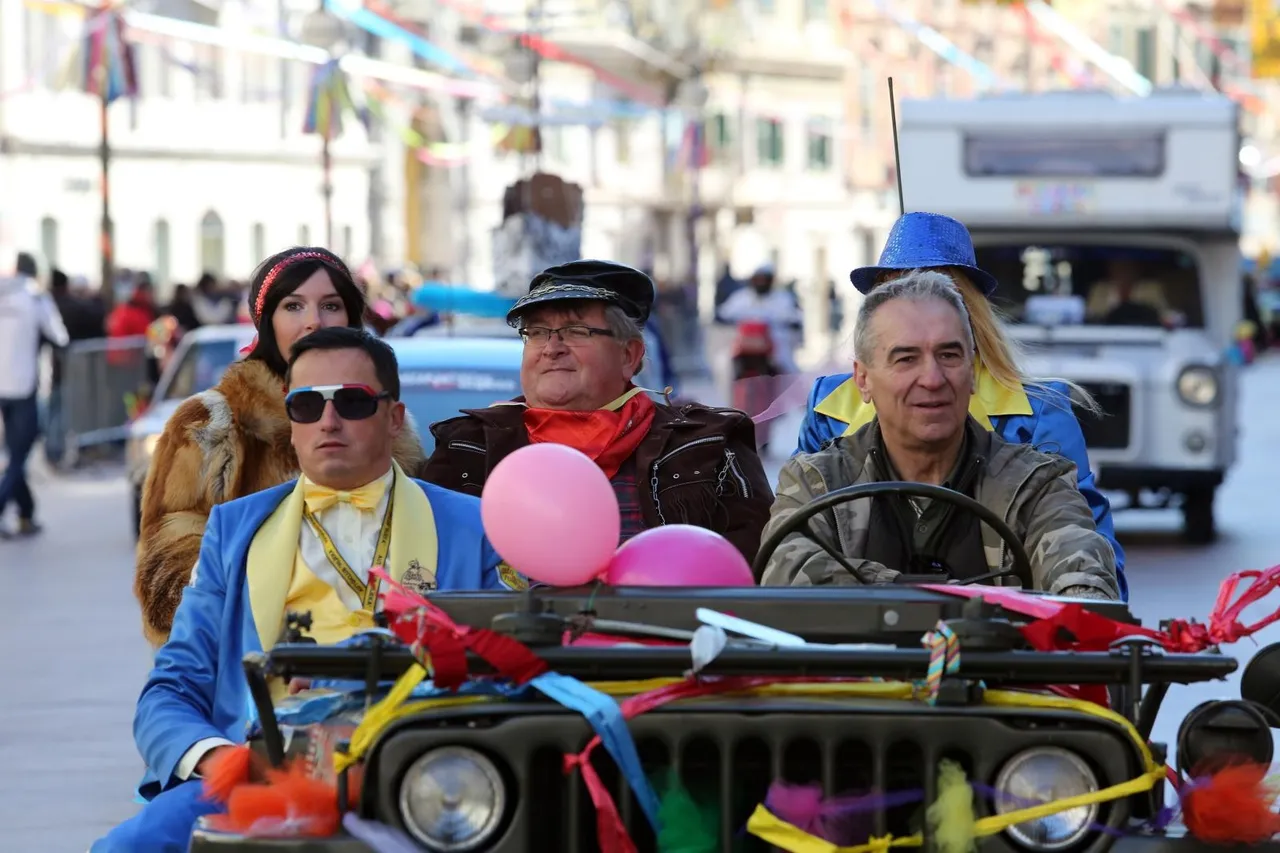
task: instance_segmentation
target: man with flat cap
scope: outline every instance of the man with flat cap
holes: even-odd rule
[[[532,280],[528,293],[516,302],[506,317],[525,343],[521,370],[522,396],[483,409],[465,410],[461,416],[432,425],[436,448],[419,475],[422,479],[453,490],[480,495],[488,473],[510,452],[532,443],[553,442],[571,446],[595,460],[613,484],[622,510],[622,541],[661,524],[689,524],[712,530],[732,541],[749,562],[754,559],[773,499],[769,481],[756,451],[754,423],[741,411],[691,404],[676,408],[659,403],[632,381],[646,357],[642,331],[655,299],[654,283],[641,271],[608,261],[579,260],[546,269]],[[542,490],[554,501],[555,483],[530,483],[530,488]]]

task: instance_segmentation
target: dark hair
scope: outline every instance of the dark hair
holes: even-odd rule
[[[250,311],[259,338],[248,358],[264,361],[277,375],[285,375],[288,364],[275,339],[271,318],[279,303],[318,270],[325,269],[347,311],[349,326],[357,328],[362,326],[366,302],[362,290],[357,286],[344,262],[335,254],[324,248],[297,246],[275,254],[263,261],[254,272],[250,284]]]
[[[362,329],[347,327],[328,327],[313,332],[300,339],[293,345],[288,366],[285,373],[286,383],[291,383],[291,372],[299,357],[309,351],[327,351],[351,349],[360,349],[368,355],[374,366],[378,380],[384,391],[388,392],[393,400],[400,400],[400,383],[397,359],[393,349],[382,340]]]
[[[32,254],[25,252],[21,252],[17,254],[16,263],[16,272],[21,275],[28,276],[33,278],[38,276],[38,270],[36,260]]]
[[[50,287],[54,290],[66,290],[69,286],[69,279],[65,272],[54,267],[51,271]]]

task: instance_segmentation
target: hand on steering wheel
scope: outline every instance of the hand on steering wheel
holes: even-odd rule
[[[755,577],[762,577],[767,565],[782,542],[793,533],[801,532],[847,570],[856,576],[855,568],[847,557],[813,530],[809,523],[813,517],[836,506],[856,500],[890,494],[928,498],[942,501],[977,515],[979,519],[993,529],[1010,550],[1012,557],[1012,568],[957,582],[964,585],[1011,576],[1017,576],[1025,590],[1033,590],[1035,585],[1030,559],[1021,540],[995,512],[969,496],[941,486],[897,481],[856,484],[833,491],[804,505],[761,545],[753,565]]]

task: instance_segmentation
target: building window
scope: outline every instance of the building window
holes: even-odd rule
[[[859,127],[860,135],[864,138],[871,136],[874,132],[874,105],[877,92],[877,82],[872,69],[869,65],[862,65],[859,71]]]
[[[825,118],[815,118],[809,120],[807,127],[807,168],[816,171],[825,171],[831,169],[833,158],[833,143],[832,122]]]
[[[773,15],[776,11],[776,4],[775,0],[755,0],[756,10],[763,15]]]
[[[615,144],[615,159],[618,164],[628,164],[631,159],[631,124],[625,120],[613,122],[613,132]]]
[[[202,218],[200,228],[200,260],[202,272],[208,272],[221,278],[225,271],[225,238],[223,222],[216,212],[210,211]]]
[[[354,238],[353,229],[350,225],[342,227],[342,256],[349,264],[354,256]]]
[[[218,100],[224,98],[223,85],[223,53],[222,48],[212,45],[199,44],[195,46],[196,68],[195,74],[197,95],[203,99]]]
[[[1117,24],[1113,24],[1109,26],[1109,32],[1110,52],[1117,55],[1124,56],[1128,53],[1125,35],[1126,35],[1124,27]]]
[[[40,222],[41,250],[45,263],[51,268],[58,266],[58,223],[53,217],[44,217]]]
[[[776,167],[782,165],[785,159],[784,140],[784,126],[780,120],[769,118],[758,118],[757,123],[757,164]]]
[[[1154,27],[1144,27],[1137,31],[1135,66],[1137,71],[1143,76],[1150,80],[1154,79],[1156,62],[1156,35]]]
[[[873,229],[869,228],[858,228],[861,248],[862,265],[869,266],[875,265],[878,261],[878,256],[876,235]]]
[[[169,224],[165,219],[160,219],[155,222],[153,230],[153,248],[154,264],[153,277],[157,285],[164,286],[170,283],[170,231]]]
[[[826,21],[829,15],[827,0],[805,0],[804,7],[805,20],[809,22],[819,22]]]
[[[265,226],[261,223],[257,223],[252,226],[251,249],[252,256],[251,263],[256,265],[266,258],[266,239]]]
[[[710,155],[713,160],[720,161],[726,160],[733,143],[733,130],[729,116],[723,113],[717,113],[708,118],[704,125],[704,139]]]

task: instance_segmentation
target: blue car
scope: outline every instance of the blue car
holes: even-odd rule
[[[435,447],[430,424],[456,416],[461,409],[479,408],[520,395],[519,372],[523,349],[522,341],[508,328],[504,337],[473,335],[436,335],[385,339],[395,350],[401,371],[402,399],[417,425],[426,455]],[[142,489],[155,447],[169,417],[186,398],[213,388],[229,365],[240,358],[239,351],[253,339],[253,327],[245,325],[203,327],[185,336],[157,385],[149,409],[128,426],[127,474],[132,494],[131,509],[134,535],[138,533]]]
[[[434,439],[429,428],[431,424],[456,416],[461,409],[483,408],[501,400],[508,400],[521,394],[520,369],[523,347],[521,340],[513,335],[507,338],[487,337],[417,337],[386,339],[395,351],[400,365],[401,398],[416,422],[425,454],[430,455],[434,447]]]

